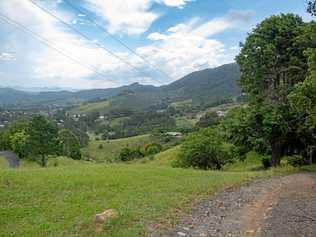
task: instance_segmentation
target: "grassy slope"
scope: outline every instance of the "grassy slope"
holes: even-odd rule
[[[201,171],[188,169],[176,169],[151,165],[80,165],[72,166],[46,168],[11,170],[0,170],[0,185],[1,189],[0,196],[0,236],[94,236],[94,228],[93,219],[95,214],[109,208],[116,208],[120,214],[120,218],[107,226],[103,236],[142,236],[146,223],[172,216],[173,210],[186,207],[190,200],[199,198],[224,186],[241,182],[263,173],[237,173]]]
[[[190,119],[185,116],[181,116],[183,117],[177,117],[175,118],[176,122],[177,129],[178,128],[189,129],[194,127],[197,121],[196,119]]]
[[[103,141],[91,141],[88,146],[88,147],[83,149],[83,153],[85,154],[89,154],[93,159],[99,162],[106,161],[113,161],[119,154],[122,148],[129,146],[131,147],[136,146],[141,146],[149,143],[153,140],[152,139],[151,135],[142,135],[138,136],[127,138],[111,140]],[[103,149],[99,149],[99,144],[103,144]]]
[[[167,150],[157,154],[158,155],[155,155],[153,160],[149,162],[151,163],[150,164],[162,166],[171,166],[171,163],[174,161],[178,154],[180,149],[180,145],[176,146]]]
[[[71,110],[70,113],[75,114],[85,114],[93,112],[97,112],[97,111],[101,112],[110,107],[110,101],[106,100],[107,101],[93,102],[89,103],[85,103]]]

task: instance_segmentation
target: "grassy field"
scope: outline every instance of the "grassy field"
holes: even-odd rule
[[[106,100],[107,101],[94,102],[88,103],[84,103],[77,107],[76,107],[69,112],[72,114],[87,114],[93,112],[100,112],[104,111],[108,108],[109,108],[111,104],[110,101]]]
[[[178,154],[180,149],[180,145],[176,146],[160,153],[159,153],[153,157],[155,158],[149,163],[151,164],[159,166],[171,166],[172,162],[174,161]]]
[[[119,210],[120,218],[105,226],[105,231],[99,236],[126,236],[131,237],[144,235],[148,223],[155,223],[163,218],[164,222],[171,220],[176,209],[187,210],[191,201],[200,198],[222,187],[242,182],[263,174],[259,172],[217,172],[177,169],[152,165],[110,165],[92,164],[90,165],[79,165],[59,167],[25,169],[15,170],[8,169],[0,170],[0,236],[95,236],[94,216],[105,209],[112,208]]]
[[[4,157],[0,156],[0,169],[4,169],[9,167],[9,165],[7,161]]]
[[[113,140],[99,141],[91,141],[88,146],[88,147],[83,149],[83,154],[88,155],[98,162],[105,162],[103,161],[111,162],[115,159],[116,159],[120,152],[123,148],[129,146],[129,147],[140,146],[151,143],[153,141],[153,137],[150,135],[139,135],[141,136],[136,136],[128,138],[117,139]],[[102,144],[103,148],[101,149],[98,147]]]
[[[176,117],[176,119],[175,117],[176,123],[177,128],[190,129],[194,127],[197,121],[196,119],[190,119],[184,116],[180,117]]]

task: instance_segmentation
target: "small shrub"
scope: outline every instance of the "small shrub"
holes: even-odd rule
[[[263,165],[265,169],[267,169],[272,166],[271,158],[267,156],[263,156],[261,162],[262,160],[262,165]]]
[[[144,157],[144,153],[141,151],[140,147],[134,148],[124,147],[121,151],[118,158],[121,161],[130,161],[134,159]]]
[[[104,148],[103,145],[104,144],[99,144],[98,149],[102,150]]]
[[[299,166],[307,165],[308,163],[302,156],[298,155],[294,155],[285,157],[284,158],[288,163],[289,164],[296,167]]]
[[[221,137],[215,129],[208,128],[206,129],[202,129],[196,132],[189,134],[181,146],[180,154],[178,158],[173,164],[173,166],[188,167],[198,168],[205,169],[221,169],[222,167],[228,159],[228,155],[223,146],[223,142]]]
[[[145,147],[145,151],[146,155],[153,155],[158,153],[162,150],[162,146],[160,144],[156,143],[151,143],[153,144],[150,144]]]
[[[59,160],[55,159],[54,160],[53,166],[56,167],[59,165],[58,161]]]

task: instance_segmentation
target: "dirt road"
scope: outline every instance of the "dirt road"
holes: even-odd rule
[[[167,233],[160,234],[154,233],[150,236],[185,237],[191,237],[232,236],[252,237],[257,236],[274,237],[296,237],[301,236],[312,237],[316,236],[316,173],[300,173],[287,176],[270,178],[257,181],[223,191],[216,194],[209,199],[201,202],[194,206],[191,215],[183,217],[175,228]]]

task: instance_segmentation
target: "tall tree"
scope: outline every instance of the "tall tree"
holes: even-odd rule
[[[58,130],[57,126],[42,116],[35,116],[31,121],[29,131],[29,136],[31,151],[33,155],[40,157],[41,166],[45,167],[47,163],[47,156],[56,154],[58,150]]]
[[[80,149],[80,144],[79,140],[74,133],[67,129],[64,129],[59,132],[59,139],[62,150],[62,154],[73,159],[80,160],[82,157]]]
[[[251,110],[254,115],[250,116],[261,128],[262,132],[258,135],[265,138],[269,143],[272,156],[272,162],[274,166],[279,165],[281,157],[286,147],[291,139],[295,139],[296,119],[296,114],[291,111],[289,106],[288,95],[297,83],[304,81],[307,70],[307,58],[304,54],[305,49],[315,47],[315,42],[308,32],[306,35],[308,24],[304,23],[299,16],[291,14],[282,14],[277,16],[273,16],[260,23],[248,37],[243,45],[240,54],[235,58],[240,66],[241,74],[240,84],[249,97]]]
[[[299,125],[298,130],[300,133],[304,143],[308,147],[309,159],[312,163],[315,159],[313,154],[316,149],[316,49],[308,50],[307,54],[309,57],[309,70],[306,78],[304,82],[298,84],[292,92],[290,93],[289,98],[293,110],[299,114],[299,118],[301,122]]]

